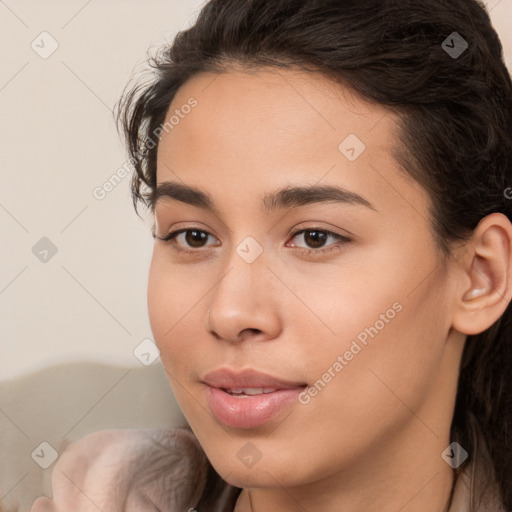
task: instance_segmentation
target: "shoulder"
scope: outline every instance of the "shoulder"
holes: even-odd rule
[[[158,502],[173,503],[179,509],[185,509],[200,498],[201,492],[206,483],[208,461],[194,434],[186,429],[174,429],[139,429],[102,431],[92,434],[89,440],[84,439],[88,445],[97,442],[102,449],[101,458],[117,461],[123,465],[120,469],[120,476],[131,489],[145,489],[161,495],[157,496]]]
[[[183,471],[192,468],[199,470],[202,466],[206,466],[206,458],[197,440],[190,430],[182,428],[172,429],[124,429],[120,430],[112,429],[93,432],[74,442],[66,442],[58,463],[62,466],[73,462],[73,467],[69,468],[75,472],[76,461],[81,460],[85,467],[107,458],[119,459],[122,455],[124,462],[128,462],[132,469],[139,468],[143,465],[149,467],[158,461],[166,463],[169,468],[174,462]]]
[[[122,430],[103,430],[89,434],[77,441],[67,444],[52,471],[52,482],[53,500],[57,509],[71,503],[75,503],[77,489],[82,489],[99,507],[104,506],[106,510],[112,510],[114,506],[133,502],[137,510],[149,502],[162,509],[189,510],[199,501],[206,483],[208,471],[208,462],[205,455],[193,433],[186,429],[126,429]]]

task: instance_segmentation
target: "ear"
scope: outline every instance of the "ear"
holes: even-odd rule
[[[464,246],[464,254],[458,261],[460,272],[453,322],[453,326],[457,331],[469,335],[479,334],[495,323],[502,315],[511,299],[512,293],[512,225],[506,216],[500,213],[493,213],[483,218],[475,229],[470,239]]]

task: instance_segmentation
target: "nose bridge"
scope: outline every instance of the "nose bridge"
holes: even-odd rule
[[[222,338],[234,341],[238,340],[243,330],[255,330],[264,332],[268,336],[273,336],[278,328],[278,308],[272,288],[269,284],[272,274],[267,267],[268,262],[262,244],[251,236],[247,236],[234,246],[230,255],[226,256],[225,269],[217,285],[213,289],[209,305],[208,324],[207,328]]]
[[[262,280],[267,272],[268,256],[265,252],[263,246],[262,235],[258,235],[258,240],[253,235],[237,236],[235,231],[233,239],[239,241],[232,244],[228,255],[225,255],[225,270],[224,277],[219,284],[219,288],[224,286],[228,291],[232,288],[234,292],[239,291],[247,295],[255,285]]]

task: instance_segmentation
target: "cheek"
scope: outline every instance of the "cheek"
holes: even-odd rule
[[[149,273],[147,294],[149,318],[157,346],[165,339],[172,339],[172,335],[177,327],[182,327],[184,318],[193,305],[191,288],[193,283],[187,282],[188,280],[185,273],[180,271],[179,266],[171,265],[166,261],[164,251],[155,247]]]
[[[403,257],[387,261],[383,255],[369,265],[361,264],[355,276],[347,273],[342,292],[330,287],[325,288],[326,296],[330,298],[328,307],[321,309],[324,319],[337,334],[324,337],[321,345],[311,346],[308,355],[311,381],[318,382],[318,392],[314,390],[308,406],[314,409],[322,404],[329,407],[332,415],[342,419],[339,429],[346,429],[346,433],[363,435],[364,428],[359,427],[373,417],[372,426],[404,420],[411,413],[403,403],[416,410],[421,406],[437,376],[444,351],[444,344],[449,331],[449,305],[446,296],[447,276],[441,271],[432,272],[436,264],[424,258],[420,268],[413,266]],[[365,286],[357,283],[360,275],[365,275]]]
[[[356,335],[344,342],[343,350],[353,341],[352,349],[340,355],[347,354],[351,359],[319,395],[324,394],[318,403],[331,404],[330,409],[339,420],[339,428],[348,435],[360,438],[361,443],[375,435],[376,431],[384,432],[410,419],[411,410],[418,411],[428,398],[431,388],[436,380],[444,352],[444,344],[449,326],[443,319],[442,314],[446,309],[434,294],[428,292],[399,296],[400,310],[393,310],[394,315],[387,309],[376,310],[374,316],[366,316]],[[340,351],[331,351],[328,367],[332,366]],[[388,322],[379,319],[379,313],[383,313]],[[434,282],[426,287],[436,286]]]
[[[186,370],[195,358],[190,356],[198,343],[191,343],[192,339],[197,339],[199,318],[197,309],[202,307],[201,299],[209,288],[197,275],[192,274],[186,269],[181,269],[179,265],[172,265],[167,262],[163,251],[155,248],[149,274],[147,294],[149,319],[155,342],[160,351],[162,362],[170,377]]]

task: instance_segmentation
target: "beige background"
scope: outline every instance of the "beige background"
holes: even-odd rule
[[[0,110],[0,232],[3,239],[0,270],[0,504],[25,511],[36,496],[49,492],[50,469],[41,468],[30,454],[43,452],[50,457],[46,442],[59,453],[64,440],[75,440],[89,432],[105,428],[167,427],[184,424],[158,358],[146,366],[133,354],[151,352],[151,335],[146,306],[146,281],[152,246],[148,222],[141,221],[133,212],[126,178],[100,201],[92,193],[125,164],[125,154],[115,129],[111,110],[136,66],[143,66],[147,50],[171,39],[177,31],[190,26],[202,2],[195,0],[137,1],[103,0],[57,1],[0,0]],[[506,50],[508,66],[512,70],[512,0],[489,0],[491,15]],[[42,263],[31,250],[45,236],[58,248],[55,255]],[[37,54],[47,52],[53,43],[59,47],[46,59]]]
[[[151,336],[146,310],[146,280],[152,244],[149,228],[135,214],[130,203],[127,177],[102,200],[94,199],[93,189],[101,185],[125,163],[125,156],[110,111],[136,66],[144,62],[148,47],[157,46],[191,23],[201,2],[172,0],[143,2],[106,0],[51,2],[5,0],[0,3],[0,38],[2,57],[0,71],[1,145],[0,218],[3,243],[0,282],[1,332],[0,379],[7,379],[54,363],[81,360],[107,362],[120,365],[138,365],[131,352],[143,339]],[[31,42],[44,30],[57,40],[59,47],[49,58],[43,60],[31,47]],[[41,263],[30,250],[43,237],[49,238],[58,248],[56,255],[46,263]]]
[[[37,495],[51,495],[50,480],[55,458],[68,441],[76,440],[93,431],[108,428],[180,427],[185,423],[173,397],[159,359],[146,367],[133,355],[134,348],[151,335],[146,306],[146,280],[152,245],[149,227],[133,213],[126,178],[101,201],[92,192],[125,164],[125,156],[110,111],[136,66],[144,63],[148,47],[159,46],[193,21],[200,1],[72,1],[0,0],[0,110],[0,231],[2,236],[0,282],[0,504],[9,510],[27,511]],[[45,236],[57,247],[57,253],[44,264],[32,252],[32,247]],[[38,36],[45,30],[58,44],[58,49],[44,60],[31,48],[32,41],[40,51],[51,49],[52,40]]]
[[[143,64],[148,46],[157,46],[191,23],[202,1],[176,0],[143,2],[111,0],[45,2],[2,0],[0,4],[0,38],[2,57],[0,72],[1,144],[0,219],[3,244],[0,272],[1,341],[0,380],[8,379],[56,363],[72,361],[101,361],[119,365],[139,365],[131,352],[144,338],[152,338],[146,312],[146,280],[152,244],[148,226],[136,216],[130,203],[127,177],[102,200],[94,199],[93,190],[102,184],[126,162],[110,111],[137,64]],[[512,30],[512,0],[490,0],[491,13],[507,47],[508,61],[512,63]],[[58,40],[59,48],[47,59],[41,59],[29,45],[44,30]],[[41,263],[30,250],[43,237],[48,237],[59,250],[47,263]]]

